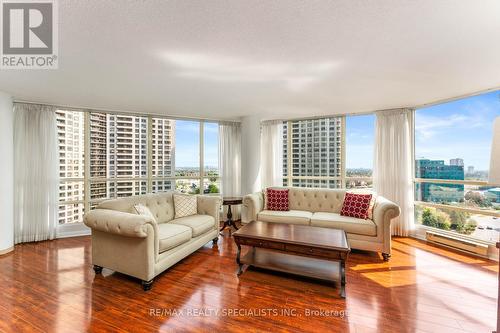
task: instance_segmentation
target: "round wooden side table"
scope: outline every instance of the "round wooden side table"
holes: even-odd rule
[[[229,227],[229,235],[231,235],[231,228],[233,227],[237,230],[239,229],[238,228],[235,223],[232,219],[232,212],[231,207],[234,205],[241,205],[242,203],[242,197],[224,197],[223,200],[223,205],[224,205],[228,206],[227,219],[224,223],[223,227],[220,229],[221,235],[223,230],[227,227]]]

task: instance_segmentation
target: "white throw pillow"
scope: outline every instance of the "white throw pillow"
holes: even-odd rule
[[[193,195],[174,194],[173,197],[174,200],[175,218],[179,218],[198,214],[197,213],[197,196]]]
[[[142,204],[135,204],[134,207],[135,210],[138,215],[149,217],[156,223],[157,223],[157,221],[155,217],[148,207]]]

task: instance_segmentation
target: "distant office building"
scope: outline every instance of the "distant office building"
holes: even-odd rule
[[[464,200],[464,185],[433,183],[418,183],[416,187],[416,198],[418,201],[437,202],[458,202]],[[463,165],[446,165],[443,160],[418,159],[416,162],[416,178],[436,179],[457,180],[464,180],[464,169]],[[458,161],[462,159],[454,159]]]
[[[468,166],[467,171],[468,174],[473,174],[475,170],[474,167],[475,166]]]
[[[463,168],[464,164],[464,163],[463,159],[459,158],[454,158],[456,159],[450,159],[450,166],[462,166]]]
[[[284,123],[284,158],[283,166],[285,178],[290,168],[292,176],[311,177],[341,177],[342,167],[341,153],[342,145],[342,117],[332,117],[328,118],[294,121],[288,123]],[[341,186],[340,180],[311,179],[292,179],[292,184],[287,184],[292,186],[311,187],[323,187],[336,188]],[[291,136],[290,141],[291,145],[288,148],[288,125],[291,125],[290,132]],[[286,155],[292,154],[291,161],[292,165],[288,167]],[[283,184],[287,185],[286,180]]]
[[[486,191],[486,196],[492,201],[498,203],[500,203],[500,187],[496,187],[498,188],[493,188]]]

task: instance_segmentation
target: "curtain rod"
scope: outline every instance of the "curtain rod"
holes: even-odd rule
[[[93,112],[97,112],[118,115],[145,116],[150,116],[162,118],[166,118],[174,120],[189,120],[194,121],[217,122],[227,122],[240,123],[240,120],[223,119],[187,117],[176,116],[154,113],[147,113],[149,112],[142,113],[134,111],[113,110],[107,109],[103,109],[88,107],[78,107],[52,104],[35,102],[22,100],[18,100],[14,99],[13,103],[20,103],[37,105],[52,106],[56,108],[70,111]]]

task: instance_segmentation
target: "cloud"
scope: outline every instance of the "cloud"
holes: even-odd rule
[[[170,52],[162,55],[169,63],[179,69],[177,75],[183,77],[218,82],[235,82],[252,83],[275,82],[283,83],[289,89],[295,91],[300,91],[329,74],[337,65],[332,62],[323,62],[299,64],[293,63],[263,62],[253,61],[249,59],[182,52]]]
[[[483,117],[460,114],[452,114],[448,116],[432,116],[421,114],[420,115],[417,110],[417,115],[415,127],[417,137],[423,140],[427,140],[433,137],[437,134],[449,129],[453,129],[454,131],[458,131],[462,129],[479,128],[487,125],[488,124]]]

